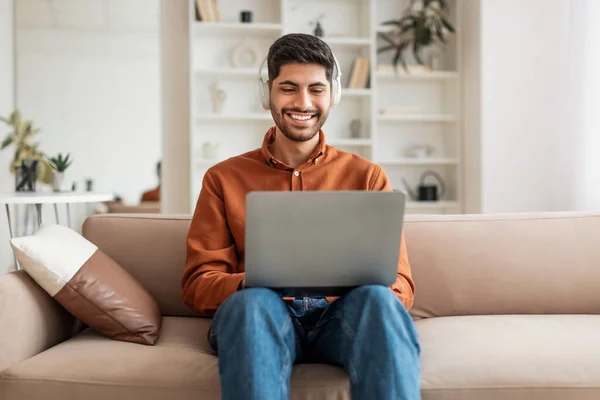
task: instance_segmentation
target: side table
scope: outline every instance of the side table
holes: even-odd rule
[[[58,218],[58,204],[66,204],[67,226],[71,227],[70,214],[70,210],[69,205],[73,203],[94,203],[114,200],[114,194],[110,193],[76,192],[10,192],[8,193],[0,193],[0,203],[4,203],[6,210],[10,237],[13,238],[14,234],[11,219],[10,206],[22,204],[25,205],[35,205],[38,228],[42,222],[42,204],[53,204],[57,223],[59,223]],[[17,262],[17,269],[20,269]]]

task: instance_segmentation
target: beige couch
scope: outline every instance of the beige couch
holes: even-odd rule
[[[160,214],[160,201],[145,201],[138,204],[127,204],[120,201],[114,201],[105,203],[105,212],[101,213],[116,214]]]
[[[485,216],[408,216],[405,228],[409,255],[417,287],[416,301],[412,311],[422,344],[422,398],[428,400],[513,399],[600,399],[600,214],[549,214]],[[91,216],[84,225],[83,234],[131,272],[157,299],[165,316],[161,337],[155,347],[112,341],[87,330],[72,336],[78,329],[75,321],[22,272],[0,276],[0,400],[44,399],[195,399],[219,399],[217,360],[205,339],[210,319],[196,318],[180,301],[180,282],[185,256],[185,238],[189,217],[129,215]],[[292,399],[349,399],[347,374],[335,367],[322,365],[302,365],[294,368],[292,380]]]

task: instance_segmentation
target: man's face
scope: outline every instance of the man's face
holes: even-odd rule
[[[281,67],[279,75],[270,85],[270,109],[276,125],[283,134],[291,140],[301,142],[310,140],[317,134],[326,121],[329,114],[331,98],[331,88],[326,76],[326,68],[318,64],[286,64]]]

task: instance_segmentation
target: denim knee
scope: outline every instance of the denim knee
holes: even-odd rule
[[[348,293],[346,301],[348,301],[359,305],[372,304],[382,307],[397,306],[399,301],[391,289],[381,285],[366,285],[357,288]]]
[[[275,292],[266,288],[249,288],[236,292],[228,297],[219,308],[219,311],[233,311],[237,313],[243,312],[252,314],[257,313],[261,313],[267,310],[273,310],[279,308],[285,311],[285,306],[280,296]]]
[[[240,330],[249,329],[246,334],[254,330],[259,329],[266,324],[272,323],[276,325],[280,325],[284,323],[287,315],[287,310],[284,302],[274,291],[264,288],[250,288],[236,292],[228,297],[219,307],[213,319],[211,327],[211,334],[209,340],[213,348],[217,349],[216,335],[219,334],[221,340],[225,337],[229,338],[232,335],[238,339]]]

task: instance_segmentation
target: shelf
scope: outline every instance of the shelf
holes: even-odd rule
[[[333,146],[371,146],[373,142],[372,143],[372,139],[354,139],[350,138],[348,139],[332,139],[328,140],[328,144],[332,145]]]
[[[368,38],[363,38],[341,37],[324,37],[323,40],[330,45],[335,45],[358,46],[364,46],[371,45],[371,40]]]
[[[206,159],[198,159],[195,163],[197,169],[207,169],[217,164],[223,160],[217,159],[212,160]]]
[[[327,137],[327,144],[363,157],[389,171],[390,186],[402,188],[402,176],[416,178],[422,171],[435,170],[443,174],[449,195],[436,202],[418,202],[407,197],[407,212],[422,213],[446,213],[461,212],[465,207],[462,199],[456,195],[467,191],[461,176],[464,165],[460,141],[464,134],[464,101],[461,90],[465,76],[460,67],[463,57],[460,46],[450,45],[425,51],[423,61],[429,61],[432,55],[439,56],[439,63],[419,65],[411,54],[407,55],[407,73],[401,65],[396,69],[391,65],[395,52],[378,53],[377,49],[386,45],[380,33],[393,31],[397,26],[385,26],[381,24],[389,15],[399,12],[398,3],[379,0],[296,0],[254,1],[251,8],[242,0],[235,0],[223,5],[222,21],[194,21],[193,6],[189,21],[191,81],[190,93],[200,95],[191,97],[191,138],[194,146],[217,139],[220,145],[217,157],[223,160],[256,148],[256,136],[275,125],[270,112],[260,108],[256,84],[259,74],[266,78],[266,67],[261,71],[252,64],[231,64],[230,53],[241,40],[248,39],[266,55],[269,44],[283,35],[295,32],[313,33],[309,23],[313,9],[347,22],[335,24],[325,22],[321,39],[333,49],[343,69],[341,103],[331,115],[324,129],[332,134]],[[208,168],[221,160],[203,160],[201,148],[195,148],[190,166],[194,174],[189,180],[195,189],[201,185],[201,178]],[[226,86],[228,97],[234,96],[232,104],[228,99],[220,113],[215,113],[207,86],[212,80]],[[368,58],[370,84],[348,86],[356,57]],[[439,151],[414,154],[404,151],[414,145],[431,146]],[[255,23],[238,22],[239,11],[252,9]],[[358,117],[362,122],[362,135],[352,135],[349,123]],[[458,30],[451,40],[455,44],[464,41]],[[451,22],[460,25],[457,6]]]
[[[232,33],[250,33],[255,32],[279,34],[282,28],[282,24],[272,23],[251,23],[229,22],[195,22],[196,33],[207,33],[218,32],[220,33],[228,31]]]
[[[407,73],[402,70],[402,67],[398,67],[401,69],[397,73],[393,71],[376,71],[376,77],[380,79],[386,79],[404,81],[447,81],[456,80],[458,77],[458,73],[453,71],[443,71],[421,72],[415,72]]]
[[[395,27],[391,25],[381,25],[376,28],[376,33],[388,33],[392,31]]]
[[[443,122],[449,122],[456,121],[456,116],[449,114],[411,114],[389,115],[380,115],[378,116],[378,120],[382,122]]]
[[[371,96],[372,92],[371,89],[366,88],[362,89],[350,88],[343,88],[342,91],[342,97],[347,96]]]
[[[455,201],[438,201],[434,202],[416,201],[409,201],[405,204],[407,209],[441,209],[456,208],[459,204]]]
[[[378,164],[385,165],[458,165],[458,160],[454,158],[431,158],[399,158],[394,160],[380,161],[379,160]]]
[[[200,69],[196,69],[195,72],[197,75],[204,76],[231,76],[250,77],[258,79],[258,68],[202,68]]]
[[[200,114],[196,117],[198,121],[213,121],[217,122],[221,121],[225,122],[230,121],[272,121],[272,115],[269,113],[257,113],[235,114],[212,114]]]
[[[76,26],[51,26],[47,27],[37,26],[22,26],[20,21],[19,28],[15,27],[18,33],[31,33],[43,35],[62,34],[72,34],[74,33],[79,35],[92,34],[96,34],[100,33],[104,35],[137,35],[144,34],[155,35],[160,34],[159,28],[152,27],[152,26],[141,27],[97,26],[90,26],[86,25]]]

